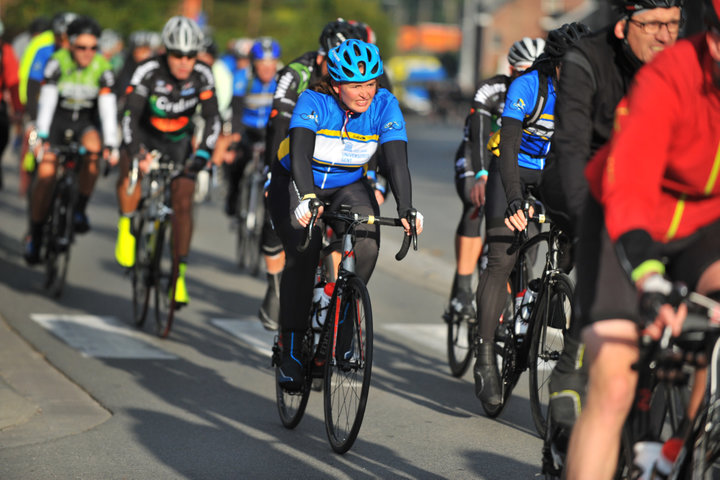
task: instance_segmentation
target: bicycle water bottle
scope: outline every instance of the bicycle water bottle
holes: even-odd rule
[[[666,441],[663,445],[658,459],[657,459],[650,478],[653,480],[666,480],[669,476],[672,470],[673,465],[678,456],[683,445],[683,439],[676,437],[672,437]]]
[[[638,442],[633,446],[634,458],[633,464],[638,467],[642,473],[638,478],[638,480],[649,480],[653,478],[653,471],[658,460],[661,456],[661,452],[663,445],[661,442],[651,441],[641,441],[643,442]]]
[[[314,323],[313,327],[320,329],[324,324],[330,302],[335,286],[335,282],[330,282],[325,284],[320,293],[318,303],[317,313],[314,318]]]

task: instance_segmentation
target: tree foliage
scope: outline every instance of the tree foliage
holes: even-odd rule
[[[287,62],[307,51],[318,48],[318,36],[326,23],[339,17],[365,22],[373,27],[378,40],[378,45],[385,58],[391,56],[394,45],[395,31],[391,20],[383,8],[380,0],[364,0],[360,2],[349,2],[345,0],[204,0],[204,9],[216,40],[221,50],[230,38],[266,35],[275,37],[283,47],[283,60]],[[13,0],[4,7],[3,19],[8,37],[23,31],[35,17],[42,15],[49,17],[60,11],[71,11],[92,16],[104,27],[111,28],[124,35],[136,30],[161,30],[168,17],[180,13],[181,1],[153,0],[125,0],[121,2],[106,0]],[[250,5],[260,5],[260,10],[254,9],[250,16]]]

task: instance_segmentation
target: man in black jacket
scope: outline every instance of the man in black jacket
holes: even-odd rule
[[[658,52],[674,43],[678,36],[683,0],[614,0],[620,16],[616,23],[601,31],[576,43],[564,57],[555,112],[555,131],[552,145],[554,162],[549,162],[548,169],[556,172],[544,176],[543,192],[564,192],[559,202],[544,198],[552,207],[568,215],[569,221],[565,226],[571,235],[577,234],[588,196],[588,186],[583,173],[585,166],[596,151],[606,143],[612,132],[616,106],[628,90],[635,74],[642,65],[652,59]],[[550,384],[550,400],[553,419],[565,429],[559,434],[565,438],[578,416],[587,378],[587,361],[583,361],[583,348],[580,342],[580,324],[574,317],[571,328],[565,339],[565,349],[551,377]],[[580,298],[584,289],[578,288],[575,304],[585,305]],[[584,282],[583,272],[579,272],[579,282]],[[544,180],[560,183],[553,185]],[[587,251],[588,256],[598,253]]]

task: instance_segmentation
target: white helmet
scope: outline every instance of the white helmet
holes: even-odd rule
[[[515,42],[510,48],[507,59],[511,66],[519,70],[523,70],[530,67],[533,63],[543,52],[545,45],[545,40],[541,38],[532,39],[528,37],[525,37],[520,40]]]
[[[189,18],[182,16],[174,16],[168,20],[163,29],[162,34],[162,40],[165,47],[168,51],[174,51],[187,54],[192,53],[196,53],[202,48],[203,42],[203,34],[196,22]]]

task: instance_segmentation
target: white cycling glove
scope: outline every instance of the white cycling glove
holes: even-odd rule
[[[300,220],[304,217],[310,213],[309,204],[311,199],[306,199],[301,201],[294,211],[294,216],[295,214],[296,219]]]

